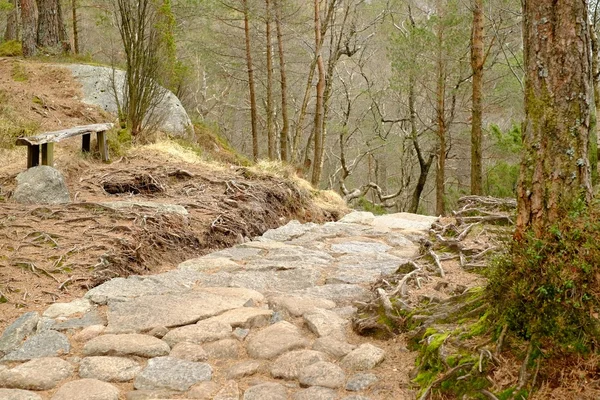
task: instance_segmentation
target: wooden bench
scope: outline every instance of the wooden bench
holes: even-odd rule
[[[107,142],[105,132],[113,127],[113,123],[102,123],[75,127],[68,129],[43,133],[35,136],[17,138],[16,145],[28,145],[27,169],[39,165],[40,145],[41,147],[42,161],[42,165],[53,166],[54,144],[67,138],[82,135],[82,152],[90,152],[91,134],[96,132],[99,151],[103,161],[109,161],[109,156]]]

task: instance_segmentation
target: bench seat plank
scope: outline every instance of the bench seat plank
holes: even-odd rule
[[[48,132],[39,135],[27,137],[21,137],[17,139],[16,144],[19,145],[39,145],[47,143],[55,143],[67,138],[84,134],[103,132],[112,128],[113,124],[111,123],[104,123],[100,124],[96,124],[81,126],[63,130]]]

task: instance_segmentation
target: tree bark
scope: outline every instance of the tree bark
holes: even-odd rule
[[[245,39],[246,61],[247,65],[249,90],[250,101],[251,123],[252,144],[253,152],[253,160],[258,162],[259,154],[257,122],[257,110],[255,88],[253,64],[251,54],[250,32],[249,21],[249,12],[247,0],[243,0],[244,25]]]
[[[20,2],[22,29],[22,49],[24,57],[30,57],[35,55],[37,51],[36,42],[37,25],[35,3],[33,0],[19,0]]]
[[[278,0],[274,0],[274,5],[276,16],[276,26],[279,61],[281,92],[282,128],[280,134],[280,151],[281,161],[285,162],[289,161],[288,150],[289,120],[287,106],[287,79],[285,67],[285,63],[283,41],[283,37],[281,25],[282,14],[281,11],[281,5]]]
[[[443,21],[439,21],[437,32],[437,58],[436,62],[437,74],[436,101],[437,134],[438,138],[438,146],[436,170],[436,215],[445,215],[445,172],[446,150],[446,128],[445,107],[446,73],[446,66],[444,56],[444,32]],[[442,19],[441,1],[438,1],[438,18]]]
[[[482,101],[484,54],[484,29],[483,0],[473,0],[473,17],[471,41],[471,66],[473,75],[472,86],[472,109],[471,144],[471,195],[482,195]]]
[[[527,230],[532,230],[536,237],[542,237],[553,224],[561,220],[572,208],[576,201],[590,202],[592,196],[588,150],[590,131],[590,108],[592,104],[591,47],[586,2],[578,0],[526,0],[524,4],[524,34],[526,78],[525,93],[525,120],[523,128],[523,141],[524,149],[517,192],[518,211],[515,238],[522,239]]]
[[[274,118],[272,86],[273,78],[272,44],[271,35],[271,8],[269,0],[265,0],[266,10],[266,65],[267,71],[266,94],[266,116],[268,147],[268,157],[271,161],[276,159],[276,148],[274,128]]]
[[[318,80],[316,88],[316,96],[315,113],[313,129],[314,143],[314,154],[313,171],[311,179],[312,185],[316,187],[319,185],[321,172],[323,150],[323,104],[325,85],[325,71],[322,56],[322,45],[319,0],[314,0],[314,20],[315,42],[315,49],[318,73]]]
[[[72,0],[72,20],[73,38],[74,54],[79,54],[79,36],[78,27],[77,4],[77,0]]]
[[[10,1],[14,8],[8,13],[4,38],[5,41],[15,40],[19,39],[19,3],[15,0]]]
[[[36,0],[37,4],[38,12],[37,41],[38,46],[49,49],[53,49],[59,52],[69,48],[66,36],[66,31],[62,17],[62,12],[60,4],[60,0]]]

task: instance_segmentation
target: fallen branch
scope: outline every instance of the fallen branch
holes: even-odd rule
[[[430,248],[428,250],[428,254],[432,257],[436,266],[440,272],[440,276],[443,278],[445,277],[445,273],[443,269],[438,255]]]

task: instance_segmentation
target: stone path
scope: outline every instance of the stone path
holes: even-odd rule
[[[89,291],[82,299],[52,305],[41,315],[32,311],[23,315],[8,327],[0,338],[0,400],[73,400],[80,399],[107,400],[120,399],[317,400],[342,399],[351,400],[402,399],[375,389],[391,377],[380,365],[386,358],[386,351],[373,340],[357,338],[348,325],[356,310],[352,302],[366,299],[369,286],[383,274],[391,273],[418,250],[417,241],[427,232],[435,218],[402,213],[375,217],[371,213],[353,212],[338,222],[321,225],[293,221],[250,242],[184,262],[175,270],[157,275],[113,279]],[[390,360],[386,371],[397,371]]]

